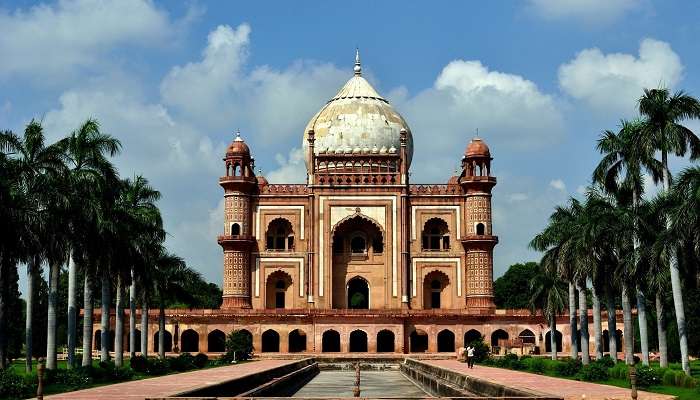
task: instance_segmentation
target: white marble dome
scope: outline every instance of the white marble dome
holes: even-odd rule
[[[371,153],[377,153],[376,148],[383,149],[382,155],[390,148],[400,149],[400,131],[404,128],[407,132],[408,167],[413,156],[413,142],[411,132],[406,122],[400,114],[394,110],[387,100],[380,96],[367,80],[361,76],[361,68],[359,60],[359,54],[356,54],[355,74],[340,90],[309,122],[304,130],[303,149],[308,149],[307,132],[313,128],[315,135],[315,155],[321,154],[323,149],[365,148],[372,149]]]

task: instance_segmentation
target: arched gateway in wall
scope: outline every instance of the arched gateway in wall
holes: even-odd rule
[[[218,182],[223,190],[223,223],[216,239],[222,250],[222,308],[211,310],[166,310],[165,350],[221,352],[230,331],[244,329],[250,333],[254,353],[313,352],[451,352],[482,337],[487,345],[509,344],[520,338],[530,346],[533,339],[543,353],[547,321],[525,310],[496,310],[493,300],[493,251],[498,242],[492,223],[493,156],[485,141],[475,136],[469,143],[451,143],[464,152],[427,155],[446,162],[460,166],[455,172],[445,171],[445,181],[425,184],[412,183],[413,134],[422,135],[423,143],[444,134],[437,125],[430,131],[413,132],[400,113],[364,78],[358,56],[352,77],[312,116],[301,135],[301,152],[307,172],[304,184],[269,183],[257,170],[254,157],[269,149],[252,149],[238,133],[226,148]],[[150,351],[157,351],[158,312],[147,315],[148,330],[142,332]],[[436,120],[450,117],[449,111],[442,116],[434,109]],[[556,323],[565,330],[566,321]],[[96,308],[95,321],[101,320]],[[250,138],[261,132],[250,132]]]

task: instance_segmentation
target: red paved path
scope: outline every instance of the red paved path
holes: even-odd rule
[[[261,360],[242,364],[188,372],[153,378],[126,382],[66,393],[45,397],[49,399],[88,399],[93,400],[98,399],[102,400],[121,399],[143,399],[147,397],[162,397],[171,396],[189,389],[208,385],[258,372],[286,364],[297,362],[293,360]]]
[[[509,386],[523,388],[563,397],[567,400],[578,400],[631,399],[630,390],[612,386],[571,380],[540,375],[498,368],[494,368],[476,365],[473,369],[468,369],[466,364],[452,360],[422,360],[423,362],[458,372],[463,374],[493,381]],[[638,400],[664,400],[673,399],[673,396],[639,391]]]

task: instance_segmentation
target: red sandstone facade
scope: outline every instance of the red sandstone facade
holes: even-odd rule
[[[517,347],[524,351],[546,351],[548,331],[543,319],[522,311],[496,310],[493,301],[493,251],[498,239],[492,230],[491,192],[497,181],[491,174],[491,153],[485,142],[476,137],[466,146],[459,174],[441,184],[411,185],[409,171],[413,150],[412,133],[403,119],[362,77],[358,57],[353,78],[310,120],[303,138],[307,169],[306,184],[269,184],[264,177],[255,175],[252,151],[238,135],[226,151],[219,183],[224,191],[225,204],[223,234],[217,238],[223,250],[223,304],[220,310],[167,310],[166,348],[184,351],[221,351],[223,334],[242,328],[252,335],[256,352],[450,352],[480,336],[496,347]],[[149,344],[154,351],[158,327],[153,316]],[[565,352],[569,347],[568,325],[560,324]]]

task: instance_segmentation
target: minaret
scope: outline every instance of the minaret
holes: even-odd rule
[[[491,190],[496,184],[496,178],[490,175],[492,158],[488,147],[480,138],[475,137],[468,145],[462,160],[462,171],[459,182],[465,192],[466,234],[461,240],[466,252],[466,308],[485,309],[495,309],[493,298],[493,248],[498,242],[498,238],[492,234]]]
[[[251,234],[251,197],[257,189],[258,180],[253,170],[254,166],[249,149],[237,131],[236,137],[228,148],[224,160],[226,168],[226,174],[219,179],[219,183],[223,187],[225,199],[224,235],[218,237],[218,243],[222,246],[224,253],[223,308],[251,308],[251,293],[250,254],[256,238]]]

